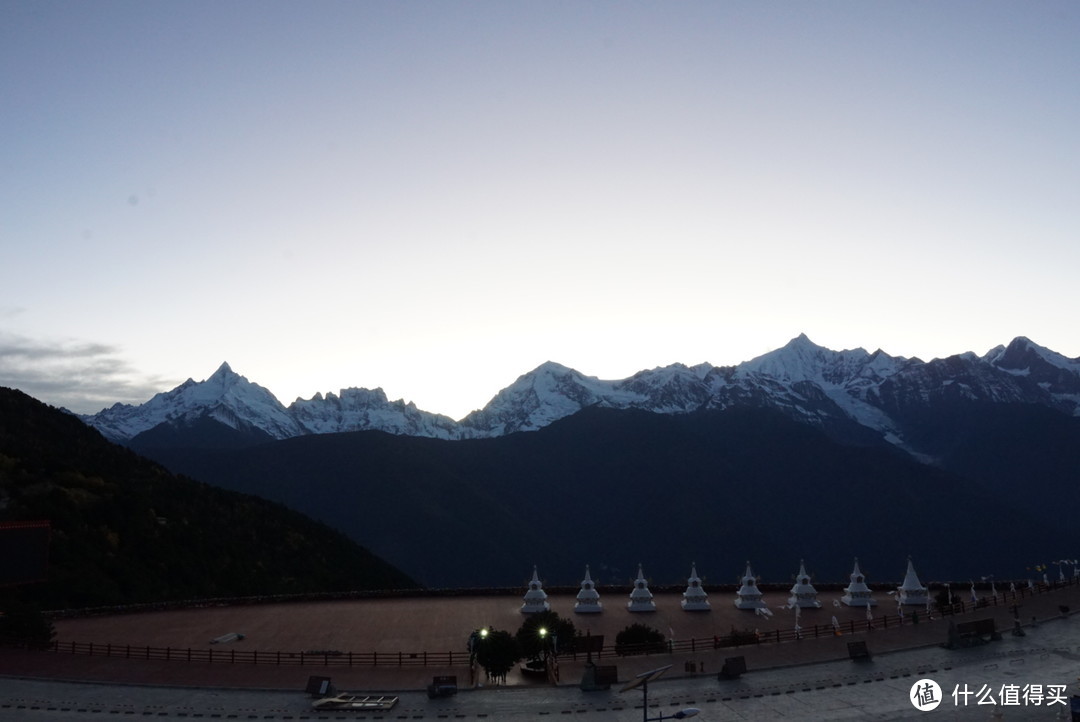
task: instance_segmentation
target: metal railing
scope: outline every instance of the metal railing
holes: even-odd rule
[[[193,662],[212,664],[246,664],[269,665],[386,667],[425,666],[451,667],[468,663],[469,654],[465,652],[365,652],[313,651],[287,652],[283,651],[261,652],[256,650],[200,648],[199,649],[77,642],[57,642],[50,646],[50,651],[66,654],[147,660]]]

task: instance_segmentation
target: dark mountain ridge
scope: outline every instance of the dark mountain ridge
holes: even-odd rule
[[[1079,492],[1063,482],[1076,454],[1064,457],[1062,470],[1023,482],[1029,505],[967,471],[973,456],[1003,428],[975,426],[952,448],[940,449],[956,469],[926,465],[884,443],[859,446],[839,443],[820,429],[797,422],[776,410],[741,407],[673,415],[593,406],[535,431],[487,439],[447,441],[368,431],[305,436],[241,449],[160,449],[151,453],[171,468],[218,485],[271,498],[329,523],[430,586],[513,585],[524,583],[536,563],[549,583],[576,584],[588,563],[598,583],[628,583],[640,562],[656,583],[679,583],[694,562],[712,583],[734,582],[749,559],[764,582],[790,580],[802,558],[822,582],[845,581],[855,556],[872,580],[901,579],[908,555],[916,559],[923,580],[995,575],[998,579],[1023,578],[1031,565],[1068,554],[1072,539],[1067,520],[1047,521],[1045,500],[1074,506]],[[1046,420],[1066,439],[1080,441],[1075,419],[1051,411]],[[986,420],[977,405],[966,410],[968,420]],[[1014,466],[1026,458],[1022,448],[1012,454]]]

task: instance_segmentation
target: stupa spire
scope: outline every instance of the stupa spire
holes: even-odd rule
[[[861,571],[856,557],[854,563],[853,571],[850,576],[849,585],[844,589],[845,593],[841,598],[841,602],[849,606],[856,607],[869,607],[876,606],[877,602],[872,596],[872,592],[865,582],[865,577]]]
[[[817,597],[817,592],[815,588],[811,583],[809,575],[806,573],[804,560],[800,560],[800,567],[797,575],[795,584],[791,589],[791,596],[788,601],[790,605],[802,608],[821,608],[821,603]]]
[[[929,603],[928,588],[922,585],[914,569],[912,560],[909,555],[904,581],[901,586],[897,588],[898,598],[898,604],[925,606]]]
[[[534,565],[532,578],[528,585],[528,590],[524,596],[524,602],[520,610],[524,614],[529,614],[547,611],[551,608],[547,600],[547,594],[543,590],[538,575],[537,567]]]
[[[683,595],[683,599],[680,604],[685,611],[707,611],[711,609],[708,597],[701,585],[701,581],[696,569],[696,563],[693,563],[690,578],[689,576],[687,588]]]
[[[751,568],[750,562],[747,561],[746,571],[742,579],[742,583],[737,593],[736,599],[734,601],[735,606],[740,609],[752,609],[750,610],[762,609],[766,607]]]
[[[638,576],[634,583],[634,588],[630,595],[630,601],[627,605],[627,609],[632,612],[656,612],[656,607],[652,593],[649,591],[647,583],[643,573],[643,567],[639,562]]]
[[[586,565],[585,572],[585,576],[581,583],[581,587],[576,599],[574,611],[577,613],[598,613],[602,611],[602,605],[599,599],[599,594],[591,577],[589,566]]]

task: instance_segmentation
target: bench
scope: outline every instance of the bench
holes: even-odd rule
[[[853,642],[848,642],[847,645],[850,659],[855,660],[871,660],[871,654],[865,641],[855,641]]]
[[[429,698],[445,697],[454,695],[458,692],[457,681],[457,677],[452,675],[446,675],[442,676],[435,676],[432,683],[427,688],[427,693]]]
[[[719,679],[735,679],[747,671],[745,656],[738,656],[726,658],[719,675]]]

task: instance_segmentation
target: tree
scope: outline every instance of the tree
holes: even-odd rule
[[[507,674],[521,658],[521,650],[516,638],[507,631],[488,629],[485,634],[477,634],[473,645],[473,649],[477,663],[484,669],[488,680],[505,683]]]
[[[615,643],[616,653],[620,655],[637,654],[666,651],[665,638],[663,634],[657,630],[640,623],[635,623],[625,628],[617,634]]]
[[[518,630],[516,635],[523,657],[531,659],[538,659],[546,653],[554,653],[571,650],[578,634],[573,622],[562,618],[555,612],[550,610],[529,615]]]

